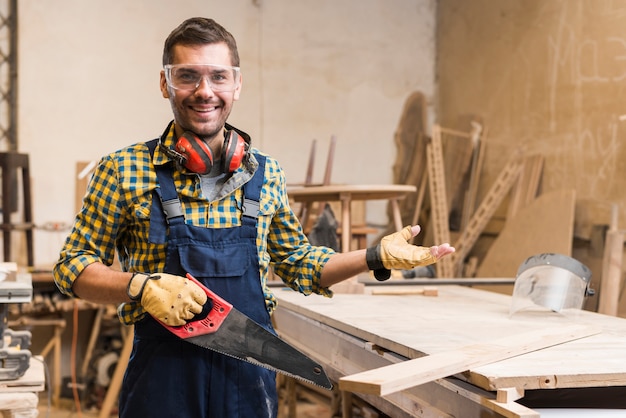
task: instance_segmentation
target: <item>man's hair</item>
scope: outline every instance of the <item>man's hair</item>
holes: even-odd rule
[[[228,47],[230,51],[232,65],[238,67],[240,62],[236,42],[232,34],[219,24],[212,19],[199,17],[195,17],[186,20],[171,32],[165,41],[163,53],[163,65],[171,64],[173,57],[173,50],[175,45],[199,45],[219,43],[225,43]]]

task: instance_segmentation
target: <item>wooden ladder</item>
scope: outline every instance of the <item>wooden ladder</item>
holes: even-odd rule
[[[506,164],[505,168],[500,174],[485,197],[454,245],[456,250],[451,256],[443,259],[450,259],[456,276],[462,275],[463,261],[471,249],[498,207],[517,179],[523,167],[522,159],[515,158]]]
[[[426,148],[428,179],[428,183],[432,208],[431,213],[435,243],[446,243],[450,242],[449,219],[449,211],[446,192],[442,142],[441,137],[441,130],[438,125],[434,125],[432,137],[431,141],[427,144]],[[437,277],[452,277],[452,265],[450,257],[445,257],[436,264]]]

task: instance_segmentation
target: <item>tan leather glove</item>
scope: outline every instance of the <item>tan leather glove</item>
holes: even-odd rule
[[[127,289],[127,293],[131,300],[138,300],[144,309],[155,318],[164,323],[171,326],[181,326],[198,314],[202,312],[203,306],[207,300],[207,294],[196,284],[184,277],[164,273],[150,274],[135,273],[129,282]]]
[[[409,244],[408,242],[413,236],[412,227],[408,226],[400,231],[383,237],[377,246],[368,248],[366,254],[367,263],[370,270],[374,270],[374,274],[377,280],[381,281],[389,279],[391,269],[409,269],[419,266],[424,266],[435,263],[437,259],[432,253],[430,248]]]

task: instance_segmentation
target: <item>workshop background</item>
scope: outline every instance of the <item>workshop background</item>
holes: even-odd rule
[[[163,42],[172,29],[190,16],[208,16],[223,24],[238,41],[243,80],[242,98],[235,105],[229,122],[252,135],[253,145],[279,159],[291,182],[303,182],[311,140],[318,139],[318,162],[315,178],[320,179],[323,173],[322,159],[332,135],[338,136],[332,181],[343,183],[391,183],[391,167],[396,151],[392,137],[404,102],[409,93],[419,89],[433,101],[435,90],[435,2],[407,0],[381,1],[341,1],[291,2],[272,0],[223,2],[202,0],[165,1],[79,0],[41,1],[19,0],[19,151],[30,154],[33,180],[34,218],[36,224],[70,225],[74,215],[75,162],[91,161],[123,146],[159,136],[172,117],[169,102],[160,95],[159,82]],[[54,263],[67,230],[57,232],[36,231],[36,264]],[[371,222],[386,224],[385,206],[377,201],[369,212]]]
[[[431,136],[435,125],[468,130],[470,120],[480,123],[484,147],[476,203],[480,204],[515,157],[538,155],[542,157],[538,194],[573,192],[574,206],[542,205],[531,218],[539,225],[531,234],[515,236],[525,245],[542,244],[553,234],[551,222],[561,211],[565,219],[572,212],[571,235],[566,235],[573,256],[591,267],[597,289],[601,275],[603,234],[615,220],[624,229],[626,214],[626,0],[358,0],[285,1],[281,0],[180,0],[175,2],[160,0],[18,0],[17,89],[17,151],[29,155],[33,207],[35,267],[45,269],[53,265],[75,215],[76,163],[96,161],[103,155],[126,145],[158,137],[172,117],[168,101],[160,96],[159,81],[163,40],[184,19],[193,16],[211,17],[225,26],[238,40],[244,87],[229,122],[252,135],[253,145],[279,159],[291,183],[303,182],[312,140],[317,140],[316,182],[321,181],[331,136],[337,137],[331,181],[338,184],[389,184],[403,181],[397,174],[418,165],[400,141],[409,100],[420,97],[424,135]],[[478,258],[476,272],[503,230],[510,210],[505,198],[491,216],[471,254]],[[392,224],[385,201],[367,201],[365,208],[365,223],[382,233]],[[509,263],[488,269],[512,277],[527,254],[509,255],[510,243],[499,248],[498,258]],[[26,266],[25,242],[22,231],[13,231],[15,261]],[[63,351],[63,376],[69,374],[69,352]],[[405,224],[414,217],[408,205],[402,217]],[[7,138],[0,141],[0,150],[10,149]],[[626,307],[620,305],[620,316],[626,316]],[[67,347],[71,335],[62,336]],[[19,210],[11,216],[19,221]]]

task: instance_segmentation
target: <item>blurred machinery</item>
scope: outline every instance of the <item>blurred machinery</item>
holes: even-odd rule
[[[31,341],[31,331],[14,331],[8,327],[8,313],[10,304],[31,303],[33,291],[31,278],[30,274],[18,274],[16,265],[12,263],[0,263],[0,334],[2,338],[0,342],[0,380],[15,380],[22,376],[29,367],[31,355],[29,349]]]

